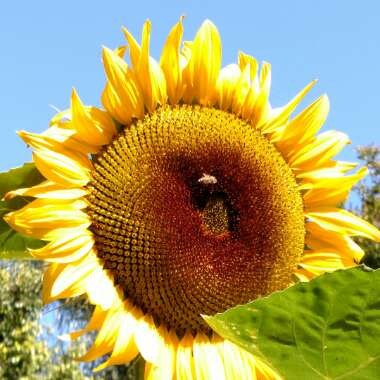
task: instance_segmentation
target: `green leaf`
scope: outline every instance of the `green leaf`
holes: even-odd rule
[[[329,379],[363,380],[378,379],[380,374],[380,270],[374,271],[358,267],[350,270],[342,270],[321,276],[308,283],[301,283],[281,292],[277,292],[242,306],[237,306],[223,313],[204,317],[208,324],[220,335],[259,357],[287,380],[300,379],[314,380]]]
[[[33,259],[27,251],[29,249],[41,248],[45,243],[36,239],[28,237],[11,229],[9,225],[3,220],[3,216],[9,212],[20,209],[32,200],[32,198],[26,197],[16,197],[8,201],[4,200],[0,201],[0,259]],[[9,170],[8,172],[0,173],[0,199],[8,192],[19,188],[28,187],[41,183],[44,179],[33,163],[25,163],[23,166]]]
[[[0,173],[0,198],[3,198],[5,194],[9,191],[14,190],[19,188],[28,187],[38,184],[45,180],[45,179],[40,173],[35,166],[34,163],[26,163],[20,167],[11,169],[6,172]]]

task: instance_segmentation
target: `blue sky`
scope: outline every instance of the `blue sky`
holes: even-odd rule
[[[380,98],[380,24],[378,20],[380,2],[376,0],[358,2],[320,0],[316,2],[296,0],[278,1],[171,1],[79,1],[49,2],[41,1],[9,1],[2,4],[0,19],[0,35],[1,49],[0,72],[1,82],[0,123],[2,130],[0,170],[8,169],[30,159],[30,152],[16,135],[14,131],[22,129],[39,132],[45,129],[54,112],[49,103],[63,109],[68,106],[72,86],[76,87],[84,103],[99,105],[104,76],[101,60],[101,46],[115,47],[124,43],[121,28],[122,24],[139,37],[144,19],[149,18],[152,22],[152,55],[158,58],[167,34],[180,15],[185,14],[185,38],[192,39],[197,29],[205,18],[211,19],[218,27],[223,40],[223,64],[234,62],[239,49],[258,58],[272,63],[273,74],[271,102],[275,107],[283,104],[314,78],[319,78],[318,83],[307,98],[307,103],[326,92],[331,100],[331,113],[324,129],[338,129],[348,133],[354,144],[346,148],[343,159],[355,159],[354,145],[379,142],[380,128],[378,117]]]

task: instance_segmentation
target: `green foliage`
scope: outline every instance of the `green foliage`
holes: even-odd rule
[[[356,187],[356,190],[360,198],[360,207],[358,210],[354,210],[362,216],[366,220],[380,228],[380,147],[373,145],[371,146],[358,147],[357,150],[359,159],[363,160],[369,171],[369,178]],[[379,244],[369,240],[361,238],[357,238],[356,240],[366,253],[364,260],[365,264],[373,268],[380,268],[380,246]]]
[[[10,212],[21,208],[31,201],[31,198],[19,197],[7,201],[2,199],[7,192],[24,187],[29,187],[41,183],[44,179],[38,171],[33,163],[26,163],[22,166],[0,174],[0,258],[5,259],[30,259],[31,257],[26,250],[29,248],[37,248],[41,247],[45,244],[40,241],[23,235],[11,229],[7,223],[3,220],[3,216]]]
[[[342,270],[321,276],[308,283],[300,283],[284,291],[274,293],[269,296],[252,302],[246,305],[233,308],[221,314],[205,317],[209,325],[221,335],[261,358],[286,379],[298,379],[319,380],[338,379],[355,380],[376,379],[380,373],[380,289],[378,285],[380,280],[380,270],[370,272],[359,267],[349,270]]]

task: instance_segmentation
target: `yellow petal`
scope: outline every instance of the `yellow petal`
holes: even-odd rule
[[[217,82],[217,95],[219,108],[223,110],[228,110],[231,108],[233,99],[237,84],[241,76],[241,72],[239,67],[235,64],[230,64],[222,69],[219,74]]]
[[[166,80],[168,96],[171,104],[177,104],[181,97],[183,92],[182,73],[182,69],[180,65],[180,49],[183,32],[183,24],[182,26],[183,17],[182,15],[179,22],[174,26],[170,32],[163,49],[160,60],[160,65],[164,73]]]
[[[91,276],[91,281],[89,281],[85,284],[87,295],[89,299],[92,304],[99,305],[105,310],[107,310],[113,307],[119,306],[122,298],[124,298],[117,292],[120,291],[116,288],[112,279],[101,266],[98,266],[93,272]]]
[[[288,162],[291,167],[306,170],[312,167],[316,168],[321,166],[339,153],[350,141],[347,135],[343,133],[335,131],[328,131],[317,136],[317,137],[312,143],[308,144],[288,158]]]
[[[256,95],[256,91],[253,91],[254,87],[251,85],[250,76],[250,67],[248,64],[242,71],[238,80],[235,86],[235,90],[233,94],[232,109],[233,113],[239,116],[241,115],[243,119],[249,119],[251,114],[252,107],[250,107],[249,103]]]
[[[253,57],[242,52],[239,52],[238,59],[238,64],[240,68],[243,71],[248,65],[250,69],[250,78],[252,82],[256,79],[259,66],[257,60]]]
[[[183,380],[194,380],[196,379],[195,375],[194,360],[192,352],[193,344],[194,339],[191,333],[186,332],[184,336],[178,345],[176,359],[176,378]]]
[[[120,327],[117,333],[117,337],[115,343],[111,356],[103,363],[94,369],[94,371],[98,371],[112,365],[126,364],[135,358],[139,354],[138,349],[135,343],[133,338],[134,330],[136,323],[132,315],[126,312],[120,314],[119,321]]]
[[[71,115],[71,109],[67,109],[57,113],[50,121],[49,126],[56,125],[62,126],[60,125],[71,121],[72,116]]]
[[[62,145],[59,140],[53,138],[45,132],[44,134],[39,134],[29,133],[25,131],[19,131],[18,134],[23,140],[26,144],[39,151],[50,151],[57,154],[61,155],[65,155],[72,160],[76,162],[78,166],[85,169],[90,170],[92,169],[92,165],[87,155],[79,152],[76,152],[63,146]]]
[[[74,201],[65,201],[40,199],[36,199],[21,209],[7,214],[4,219],[13,229],[28,236],[46,240],[52,240],[61,235],[61,230],[66,229],[70,231],[74,229],[85,230],[90,224],[89,218],[85,213],[80,210],[88,205],[83,201],[78,200]]]
[[[255,127],[263,126],[266,122],[271,109],[269,103],[269,98],[271,83],[271,66],[268,62],[263,62],[260,73],[260,77],[259,82],[260,91],[250,113],[251,113],[250,120],[251,124]]]
[[[354,242],[349,236],[343,235],[337,232],[327,230],[322,228],[318,224],[311,222],[307,222],[305,226],[307,233],[305,239],[305,243],[308,248],[318,251],[319,250],[334,250],[341,253],[353,258],[356,263],[360,263],[360,262],[364,256],[364,252],[361,247]]]
[[[272,133],[277,129],[285,124],[288,120],[291,114],[309,91],[313,87],[317,80],[314,80],[295,96],[288,104],[281,108],[272,110],[272,114],[269,120],[262,125],[258,125],[258,128],[264,133]]]
[[[315,276],[328,272],[334,271],[338,269],[343,269],[351,267],[356,265],[355,261],[346,256],[339,254],[339,252],[331,252],[307,251],[306,255],[303,255],[298,266],[309,272]]]
[[[126,45],[122,45],[124,46],[120,46],[114,50],[115,54],[121,58],[123,59],[126,52],[128,48]]]
[[[77,235],[64,237],[65,238],[54,241],[39,249],[31,250],[30,252],[32,256],[38,259],[53,262],[66,263],[78,260],[90,252],[94,244],[94,238],[90,232],[83,231],[83,232]]]
[[[315,170],[312,168],[309,170],[303,171],[299,171],[296,175],[297,179],[302,179],[304,183],[309,183],[313,184],[321,180],[325,180],[331,178],[341,177],[347,172],[353,169],[359,165],[357,163],[353,163],[341,161],[331,161],[327,163],[326,162],[326,166]]]
[[[86,143],[97,146],[109,144],[117,133],[115,125],[111,117],[106,112],[94,107],[85,107],[82,103],[75,89],[73,89],[71,98],[72,124],[75,128],[76,132],[76,138]]]
[[[38,149],[32,153],[34,163],[43,176],[49,180],[68,188],[81,187],[87,184],[90,179],[90,172],[92,168],[91,162],[87,160],[87,158],[71,152],[63,153],[47,149]]]
[[[44,181],[42,183],[29,188],[23,188],[8,192],[4,198],[7,200],[11,199],[16,196],[26,196],[39,198],[54,199],[75,199],[80,198],[86,195],[87,191],[81,188],[66,189],[66,188],[51,181]]]
[[[255,363],[256,375],[257,379],[264,380],[284,380],[284,379],[268,366],[257,358],[255,358]]]
[[[316,182],[311,189],[306,192],[303,196],[304,205],[306,208],[324,206],[336,206],[345,201],[348,196],[351,189],[354,185],[368,174],[368,168],[361,168],[358,172],[352,175],[343,177],[331,178]]]
[[[141,48],[140,46],[134,38],[133,36],[127,29],[123,27],[122,29],[127,40],[129,45],[131,63],[132,63],[133,68],[137,68],[138,67],[141,53]]]
[[[144,24],[142,36],[142,42],[141,49],[128,31],[124,30],[127,39],[130,45],[131,62],[142,92],[144,100],[144,103],[149,112],[153,112],[156,108],[158,104],[165,104],[167,95],[166,88],[166,83],[165,76],[159,65],[154,59],[150,57],[149,51],[151,23],[148,19]]]
[[[143,29],[142,38],[141,53],[138,68],[138,77],[142,91],[143,91],[144,99],[145,104],[149,112],[153,112],[156,108],[158,104],[165,104],[166,100],[166,82],[165,77],[160,67],[156,61],[150,57],[149,49],[150,47],[150,37],[151,25],[150,21],[146,21]]]
[[[86,354],[77,359],[83,361],[91,361],[96,359],[112,351],[114,347],[118,333],[121,327],[121,317],[125,311],[121,308],[116,309],[110,309],[107,313],[107,315],[102,325],[94,342]]]
[[[192,54],[193,42],[191,41],[184,41],[183,43],[183,47],[180,52],[180,66],[183,71],[182,74],[184,74],[184,69],[187,67],[190,60]]]
[[[347,211],[331,207],[320,207],[310,209],[305,212],[305,216],[313,221],[321,227],[325,229],[337,232],[351,236],[361,236],[380,242],[380,231],[375,227],[369,223]]]
[[[188,92],[202,105],[208,106],[214,104],[216,100],[216,84],[221,66],[222,47],[219,34],[215,26],[207,19],[197,32],[192,48],[192,53],[188,65],[188,76],[186,76],[186,92]]]
[[[243,97],[243,101],[241,104],[240,100],[236,103],[240,106],[236,107],[234,107],[234,112],[238,113],[236,114],[241,114],[241,117],[249,122],[254,116],[255,108],[255,104],[257,100],[260,90],[258,87],[258,84],[252,82],[244,98],[244,92],[240,93]]]
[[[118,94],[110,84],[111,83],[107,83],[103,91],[101,98],[102,103],[105,108],[112,116],[116,120],[123,125],[128,125],[132,118],[131,114],[133,111],[131,107],[124,107],[125,102],[122,98],[122,93]]]
[[[51,263],[44,272],[43,276],[42,297],[43,304],[47,304],[51,302],[55,300],[50,297],[51,290],[55,280],[65,267],[65,265],[57,263]]]
[[[144,379],[149,380],[161,380],[172,379],[173,377],[175,361],[175,356],[176,344],[177,338],[175,333],[169,334],[167,330],[162,326],[160,326],[159,331],[160,334],[163,338],[164,344],[160,351],[159,356],[159,365],[156,365],[148,363],[145,368],[145,375]]]
[[[83,335],[91,331],[100,329],[103,324],[105,319],[107,315],[107,311],[103,310],[100,306],[96,306],[93,312],[90,320],[86,326],[86,327],[80,330],[67,334],[68,335],[63,337],[66,338],[66,337],[70,340],[74,340]]]
[[[142,94],[132,72],[128,67],[127,63],[111,50],[107,48],[103,48],[103,63],[108,81],[108,85],[106,87],[102,96],[102,100],[105,107],[117,120],[123,124],[129,124],[132,118],[133,117],[142,118],[144,111],[144,104]]]
[[[194,341],[193,351],[194,357],[194,362],[196,377],[196,379],[209,380],[221,380],[225,379],[224,367],[221,356],[219,351],[206,335],[202,333],[198,333]]]
[[[317,133],[323,125],[327,117],[329,110],[329,100],[327,96],[323,95],[299,114],[287,124],[280,137],[276,143],[281,151],[291,151],[296,146],[301,146],[312,141]]]
[[[238,59],[238,64],[243,74],[241,79],[242,83],[241,90],[235,93],[235,98],[233,108],[233,112],[241,116],[245,120],[249,121],[251,118],[254,111],[254,106],[260,92],[260,86],[257,74],[258,74],[259,65],[256,59],[253,57],[243,53],[244,52],[239,52]]]
[[[45,131],[40,136],[46,137],[58,144],[71,151],[77,152],[81,153],[85,155],[97,153],[100,150],[101,146],[92,145],[87,142],[81,141],[76,137],[77,132],[76,131],[71,120],[66,120],[66,121],[53,124]]]
[[[256,371],[252,370],[252,366],[248,365],[246,358],[241,354],[243,349],[241,349],[229,341],[225,339],[220,348],[221,354],[223,356],[223,360],[226,379],[230,380],[256,380],[256,375],[255,377]]]
[[[164,344],[163,339],[158,332],[153,320],[151,316],[146,315],[138,321],[136,328],[135,335],[135,341],[138,347],[141,354],[145,360],[157,366],[159,365],[159,354]]]
[[[64,266],[63,270],[57,275],[51,288],[50,294],[47,294],[50,300],[62,298],[73,297],[85,293],[86,287],[85,289],[86,282],[90,280],[91,273],[96,269],[97,265],[101,265],[96,260],[96,259],[90,256],[85,256],[85,257],[72,263],[62,264],[60,265]]]

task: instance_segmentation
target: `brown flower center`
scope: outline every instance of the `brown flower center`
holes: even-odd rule
[[[98,256],[113,276],[115,284],[123,290],[125,296],[144,312],[152,315],[157,324],[162,323],[181,334],[186,330],[210,332],[200,314],[214,314],[287,286],[304,247],[304,221],[302,201],[292,172],[282,157],[264,136],[234,115],[219,110],[196,106],[163,107],[127,128],[96,157],[90,185],[89,208]]]

